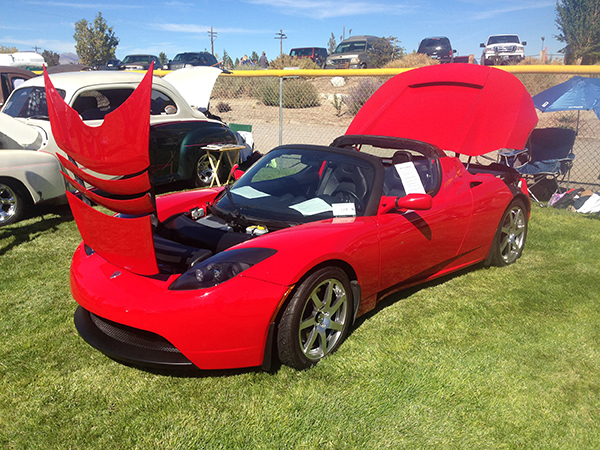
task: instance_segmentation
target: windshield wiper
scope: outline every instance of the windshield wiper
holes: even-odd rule
[[[233,210],[233,213],[231,215],[233,223],[242,229],[250,223],[246,217],[241,213],[234,200],[233,201],[233,196],[230,191],[230,185],[225,185],[225,192],[228,199]]]

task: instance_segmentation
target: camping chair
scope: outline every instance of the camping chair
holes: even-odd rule
[[[567,177],[567,188],[569,187],[570,177],[570,170],[573,164],[574,157],[573,150],[576,134],[574,130],[563,128],[543,128],[533,130],[529,140],[529,147],[524,151],[499,151],[499,156],[504,163],[514,168],[528,180],[528,189],[531,197],[542,207],[541,201],[547,201],[553,194],[559,190],[559,182],[563,182]]]

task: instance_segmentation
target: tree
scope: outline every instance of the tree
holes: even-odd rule
[[[229,68],[233,67],[233,62],[231,58],[225,49],[223,51],[223,57],[222,64],[224,68]]]
[[[404,53],[404,49],[397,46],[397,38],[393,37],[382,37],[372,42],[370,50],[368,51],[370,58],[370,64],[372,67],[379,68],[384,66],[391,61],[402,57]]]
[[[334,34],[332,31],[331,36],[331,37],[328,42],[328,53],[331,54],[334,52],[337,46],[336,39]]]
[[[3,54],[17,53],[18,51],[19,50],[15,47],[7,47],[3,45],[0,45],[0,53]]]
[[[75,31],[74,38],[76,42],[76,52],[82,64],[94,66],[104,64],[110,59],[115,58],[115,50],[119,43],[119,39],[114,35],[113,28],[108,26],[100,11],[92,24],[83,18],[75,24]]]
[[[559,51],[565,53],[565,64],[593,64],[600,60],[600,3],[596,0],[558,0],[556,7],[557,14],[556,23],[560,33],[556,37],[560,42],[564,42],[567,45]]]
[[[253,61],[257,62],[259,58],[258,52],[254,51],[251,53],[250,60]]]
[[[163,65],[167,64],[169,60],[168,59],[167,55],[163,52],[160,52],[158,56],[158,58],[161,64]]]
[[[48,66],[49,67],[51,67],[56,66],[60,64],[60,55],[57,53],[52,51],[46,50],[44,50],[41,54]]]

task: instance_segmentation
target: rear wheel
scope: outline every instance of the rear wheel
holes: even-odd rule
[[[300,284],[283,313],[277,332],[277,345],[279,357],[282,363],[299,370],[308,368],[336,350],[348,333],[352,315],[352,294],[349,280],[345,272],[338,267],[326,267],[315,272]]]
[[[21,188],[13,181],[4,179],[0,179],[0,226],[4,226],[16,222],[21,219],[25,209],[25,198],[22,194]]]
[[[509,206],[505,212],[500,223],[497,231],[486,263],[498,266],[505,266],[513,263],[521,256],[525,243],[528,225],[527,209],[524,202],[519,199],[515,199]]]
[[[206,187],[210,185],[214,178],[214,172],[212,167],[216,166],[217,162],[217,158],[212,155],[206,154],[202,154],[199,158],[195,166],[192,181],[194,186],[199,187]]]

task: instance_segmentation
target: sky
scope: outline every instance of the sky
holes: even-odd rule
[[[129,54],[158,54],[163,51],[170,60],[179,52],[211,50],[210,30],[215,31],[214,52],[221,58],[225,50],[233,60],[252,53],[265,51],[269,60],[278,57],[281,43],[285,54],[295,47],[327,47],[333,32],[338,45],[344,37],[360,35],[394,36],[408,53],[416,50],[421,39],[430,36],[447,36],[460,56],[472,54],[479,60],[482,50],[479,45],[491,34],[517,34],[529,44],[524,48],[528,56],[539,56],[543,44],[549,55],[559,55],[558,50],[565,46],[554,38],[559,33],[556,23],[556,0],[429,0],[184,0],[127,0],[107,1],[0,0],[0,46],[17,47],[20,51],[49,50],[58,53],[75,53],[74,24],[83,18],[92,23],[99,11],[120,41],[115,54],[120,60]],[[285,40],[278,39],[278,33],[283,33]]]

